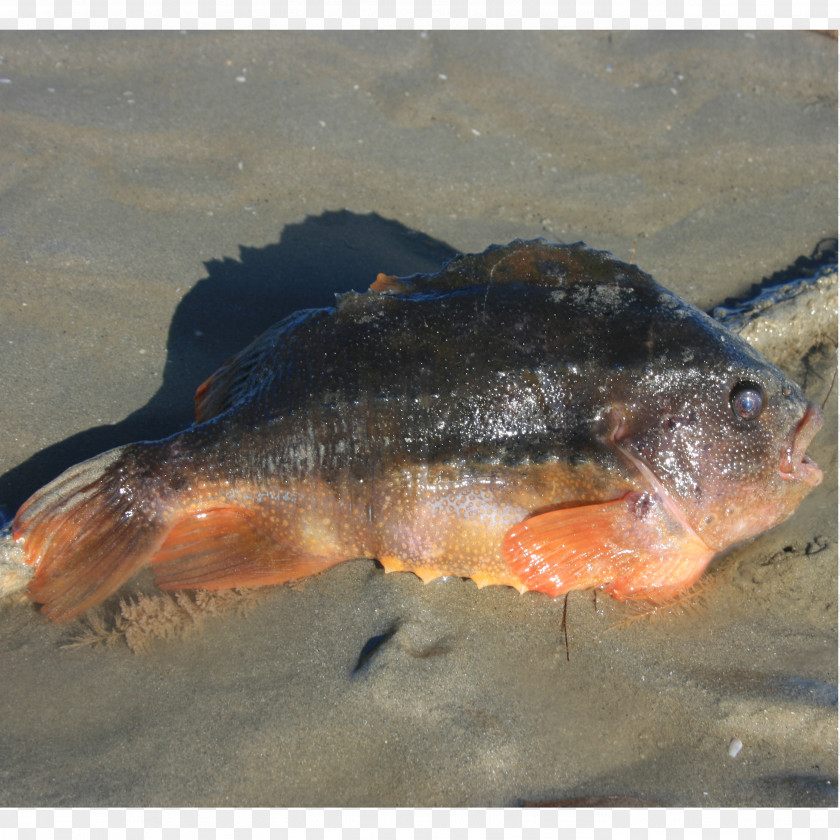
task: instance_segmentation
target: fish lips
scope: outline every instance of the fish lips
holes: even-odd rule
[[[806,450],[814,437],[822,427],[824,420],[822,410],[814,402],[809,402],[805,412],[798,424],[793,428],[783,448],[779,466],[779,476],[786,481],[800,481],[811,487],[815,487],[821,483],[823,478],[823,472],[812,457],[806,454]]]

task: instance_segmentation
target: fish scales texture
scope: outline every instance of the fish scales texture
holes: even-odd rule
[[[63,621],[106,598],[148,563],[161,589],[261,586],[300,578],[350,558],[377,557],[387,571],[412,571],[426,581],[449,574],[555,595],[575,589],[598,587],[617,598],[667,599],[695,583],[717,552],[760,533],[788,517],[822,474],[805,450],[822,423],[821,411],[777,369],[721,325],[666,290],[638,269],[585,246],[518,241],[450,261],[437,275],[379,276],[366,294],[345,293],[332,308],[297,312],[252,342],[197,389],[195,426],[160,442],[130,444],[72,468],[30,498],[17,514],[12,531],[36,571],[28,591],[49,617]]]

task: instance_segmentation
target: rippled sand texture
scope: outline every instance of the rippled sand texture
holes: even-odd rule
[[[365,288],[377,274],[433,270],[452,253],[537,235],[609,249],[704,309],[747,294],[762,279],[804,275],[837,255],[837,43],[813,32],[790,33],[614,33],[147,35],[0,34],[0,429],[0,508],[7,519],[32,491],[76,461],[130,440],[162,436],[189,424],[194,387],[255,334],[297,308],[330,304],[333,292]],[[62,649],[83,628],[51,626],[26,605],[0,611],[0,805],[504,805],[613,797],[672,805],[837,805],[837,497],[835,347],[799,313],[796,357],[777,360],[797,371],[812,399],[826,402],[827,423],[811,450],[827,477],[790,522],[717,562],[704,592],[682,608],[647,616],[607,599],[576,592],[567,601],[568,659],[562,629],[564,601],[451,579],[425,585],[409,574],[384,575],[372,562],[349,562],[294,588],[275,588],[180,639],[151,639],[148,652],[137,656],[123,643]]]

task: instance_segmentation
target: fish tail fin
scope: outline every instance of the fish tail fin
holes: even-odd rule
[[[29,597],[42,605],[42,612],[54,621],[65,621],[103,600],[115,591],[148,561],[165,537],[166,527],[157,505],[153,482],[162,460],[154,443],[140,443],[117,448],[72,467],[30,497],[19,510],[12,524],[12,536],[23,548],[26,562],[35,566],[35,574],[29,586]]]
[[[156,584],[163,589],[224,589],[278,584],[318,573],[354,554],[328,526],[312,535],[313,528],[299,527],[305,517],[293,502],[286,512],[253,497],[257,494],[208,485],[204,495],[177,492],[177,488],[162,480],[168,453],[160,443],[138,443],[115,449],[72,467],[27,500],[15,516],[11,533],[34,572],[27,593],[50,619],[63,622],[106,599],[143,567],[150,564]],[[330,521],[335,499],[326,491],[306,499],[317,505],[307,523]]]

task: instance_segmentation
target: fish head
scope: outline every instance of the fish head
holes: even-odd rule
[[[637,471],[637,476],[664,500],[675,514],[715,552],[762,533],[792,515],[804,497],[822,481],[822,471],[805,451],[823,423],[822,409],[806,398],[799,386],[732,332],[685,303],[678,318],[658,316],[654,340],[649,340],[643,365],[625,373],[624,400],[608,409],[608,438]]]

